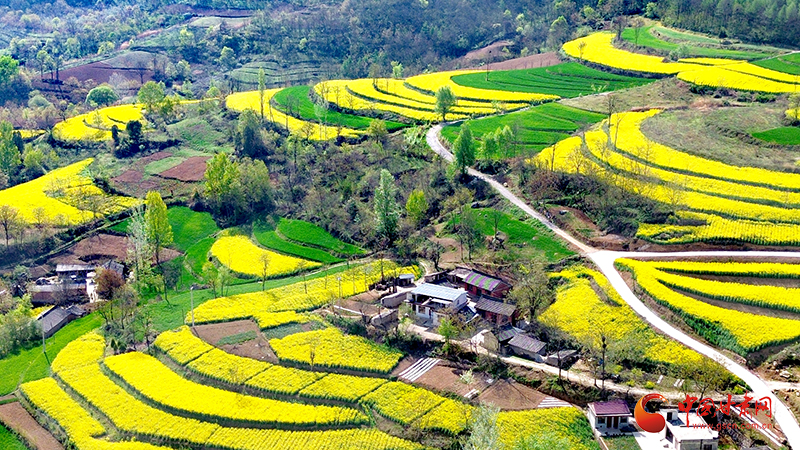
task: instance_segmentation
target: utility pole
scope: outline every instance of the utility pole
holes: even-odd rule
[[[193,302],[193,292],[196,287],[196,283],[193,283],[191,287],[190,288],[190,298],[191,318],[191,324],[193,330],[195,327],[194,309]]]

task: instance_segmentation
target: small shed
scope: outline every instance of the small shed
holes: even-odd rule
[[[561,351],[551,354],[547,356],[544,362],[549,365],[556,367],[566,368],[572,365],[578,358],[578,352],[575,350],[561,350]]]
[[[447,272],[445,271],[439,271],[441,272],[437,272],[429,274],[424,275],[423,279],[424,283],[435,283],[446,279],[447,277]]]
[[[543,362],[545,353],[546,344],[543,342],[524,334],[518,334],[509,341],[508,345],[515,354],[528,358],[537,362]]]
[[[471,269],[464,267],[457,267],[447,273],[447,280],[452,283],[458,285],[463,285],[464,279],[468,276],[471,271]]]
[[[52,308],[38,317],[38,320],[41,326],[45,338],[49,338],[64,326],[75,319],[82,317],[87,313],[79,306],[71,306],[69,307],[56,307]]]
[[[603,435],[621,434],[623,428],[627,428],[629,424],[628,421],[632,415],[629,407],[625,401],[621,399],[617,399],[604,402],[597,402],[589,403],[588,407],[589,411],[589,418],[591,425]]]
[[[502,326],[508,324],[514,324],[518,316],[518,312],[516,306],[512,304],[506,303],[484,296],[482,296],[475,305],[476,312],[485,320],[496,326]]]
[[[514,327],[511,325],[504,325],[504,326],[496,328],[483,334],[483,347],[494,352],[499,352],[502,345],[507,345],[509,341],[519,334],[523,334],[523,331]]]
[[[397,285],[400,286],[409,286],[413,284],[415,280],[415,278],[414,274],[410,273],[402,273],[404,274],[400,274],[397,278]]]
[[[498,298],[504,298],[511,288],[511,285],[502,280],[477,271],[472,270],[464,279],[463,282],[464,289],[474,295],[483,295]]]

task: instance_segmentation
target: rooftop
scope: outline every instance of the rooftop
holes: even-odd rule
[[[44,333],[47,334],[54,328],[58,326],[64,319],[71,315],[80,317],[86,314],[85,310],[78,306],[72,306],[68,308],[60,307],[52,308],[43,314],[37,319],[41,321],[41,326]]]
[[[62,272],[83,271],[91,271],[95,269],[95,265],[85,264],[58,264],[56,268],[56,272]]]
[[[718,432],[712,429],[707,427],[707,424],[703,418],[694,412],[688,413],[688,426],[686,422],[687,418],[687,413],[683,412],[678,412],[672,409],[674,419],[666,421],[667,426],[678,439],[682,441],[689,440],[709,440],[718,438]],[[660,413],[666,416],[667,411],[663,409]]]
[[[467,291],[460,289],[455,289],[433,284],[423,283],[410,292],[414,295],[420,295],[440,299],[451,301],[451,302],[456,300]]]
[[[415,278],[414,274],[410,273],[402,273],[404,274],[400,274],[398,278],[402,280],[407,280],[405,279],[412,280],[412,282]]]
[[[515,336],[523,333],[523,331],[510,325],[506,325],[501,327],[494,332],[496,338],[501,342],[507,341],[511,339]]]
[[[529,336],[522,334],[518,334],[509,341],[508,345],[515,347],[520,348],[529,352],[538,353],[543,350],[546,344],[543,342]]]
[[[632,416],[630,409],[625,401],[621,399],[617,399],[604,402],[594,402],[589,404],[589,408],[593,411],[596,416]]]
[[[471,271],[464,280],[465,283],[490,291],[493,291],[499,288],[509,287],[509,285],[503,281],[475,271]]]
[[[512,316],[516,310],[516,306],[512,304],[496,301],[485,297],[481,297],[475,306],[475,310],[490,312],[504,316]]]

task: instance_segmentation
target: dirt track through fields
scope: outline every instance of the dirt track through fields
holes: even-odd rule
[[[42,427],[22,406],[19,402],[14,402],[0,405],[0,419],[6,426],[14,431],[35,448],[39,450],[64,450],[64,447],[54,438],[52,434]]]

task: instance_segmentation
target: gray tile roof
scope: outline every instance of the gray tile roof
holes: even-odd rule
[[[516,306],[512,304],[496,301],[485,297],[481,297],[475,306],[475,309],[479,311],[485,311],[490,312],[504,316],[512,316],[516,310]]]
[[[529,336],[522,334],[518,334],[511,339],[508,344],[509,346],[519,348],[533,353],[537,353],[541,352],[544,348],[546,344],[543,342]]]
[[[420,285],[411,291],[413,295],[420,295],[451,301],[457,300],[460,296],[466,292],[462,289],[455,289],[433,284],[429,284],[425,283]]]

